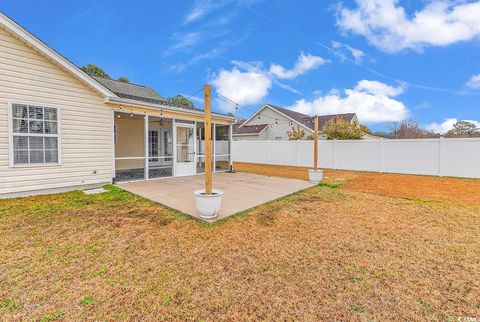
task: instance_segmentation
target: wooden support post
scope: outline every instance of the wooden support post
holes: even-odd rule
[[[314,171],[317,171],[318,169],[318,115],[315,115],[314,118]]]
[[[211,125],[211,87],[207,83],[204,87],[204,117],[205,139],[205,195],[212,195],[212,141],[211,132],[212,134]]]

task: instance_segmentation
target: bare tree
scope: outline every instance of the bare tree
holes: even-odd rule
[[[427,137],[427,132],[420,126],[419,122],[415,120],[410,119],[399,122],[392,123],[389,127],[390,133],[389,133],[392,138],[401,139],[410,139],[423,138]]]

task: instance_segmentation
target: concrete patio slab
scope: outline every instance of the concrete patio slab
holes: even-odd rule
[[[195,203],[194,190],[202,188],[204,184],[204,175],[172,178],[138,182],[122,183],[116,184],[122,189],[150,200],[180,211],[210,223],[220,220],[237,213],[310,187],[315,186],[307,181],[243,173],[217,173],[213,175],[213,187],[225,191],[222,200],[222,207],[219,214],[216,218],[209,220],[202,219],[196,210]]]

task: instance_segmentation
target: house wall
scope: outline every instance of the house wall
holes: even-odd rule
[[[289,124],[290,119],[284,116],[276,111],[272,109],[267,107],[262,109],[260,119],[256,116],[249,121],[244,125],[253,125],[268,124],[272,125],[267,128],[262,134],[263,134],[262,138],[258,138],[257,140],[288,140],[288,136],[287,132],[291,130],[292,126],[298,124],[293,121],[293,125]],[[306,139],[309,134],[313,133],[306,128],[302,127],[305,131],[305,135],[302,139]],[[279,119],[278,120],[278,124],[275,124],[275,118]]]
[[[111,182],[112,174],[112,150],[113,112],[107,108],[102,96],[66,71],[38,53],[0,27],[0,188],[0,196],[10,196],[14,194],[29,194],[33,191],[37,192],[83,185],[96,185]],[[8,102],[27,102],[52,105],[60,108],[61,150],[61,165],[29,167],[9,167]]]

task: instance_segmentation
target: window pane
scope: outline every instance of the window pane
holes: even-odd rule
[[[230,153],[229,131],[229,126],[225,125],[216,125],[215,128],[215,154],[218,155],[226,155]]]
[[[193,162],[193,157],[194,155],[193,150],[193,146],[189,145],[186,145],[182,146],[177,146],[177,158],[178,162]]]
[[[28,137],[22,137],[15,136],[13,137],[13,141],[14,147],[13,145],[14,150],[28,150]]]
[[[16,133],[28,133],[28,121],[26,120],[22,120],[14,119],[13,122],[13,132]]]
[[[46,121],[45,124],[45,134],[57,134],[57,122]]]
[[[13,109],[12,114],[14,118],[27,118],[28,116],[28,107],[25,105],[13,104]]]
[[[44,151],[42,150],[30,150],[30,163],[36,164],[40,163],[44,163]]]
[[[32,119],[38,119],[42,120],[43,118],[43,108],[41,107],[29,106],[29,117]]]
[[[30,150],[43,150],[43,137],[29,137],[29,142]]]
[[[26,151],[19,151],[15,150],[14,153],[14,164],[27,164],[28,162],[28,152]]]
[[[43,121],[30,121],[30,132],[28,133],[32,133],[43,134]]]
[[[48,163],[57,163],[58,161],[58,150],[46,150],[45,153],[45,162]]]
[[[53,108],[44,107],[44,119],[47,120],[57,120],[57,109]]]
[[[49,137],[45,138],[45,149],[58,149],[58,143],[57,138],[47,138]]]

